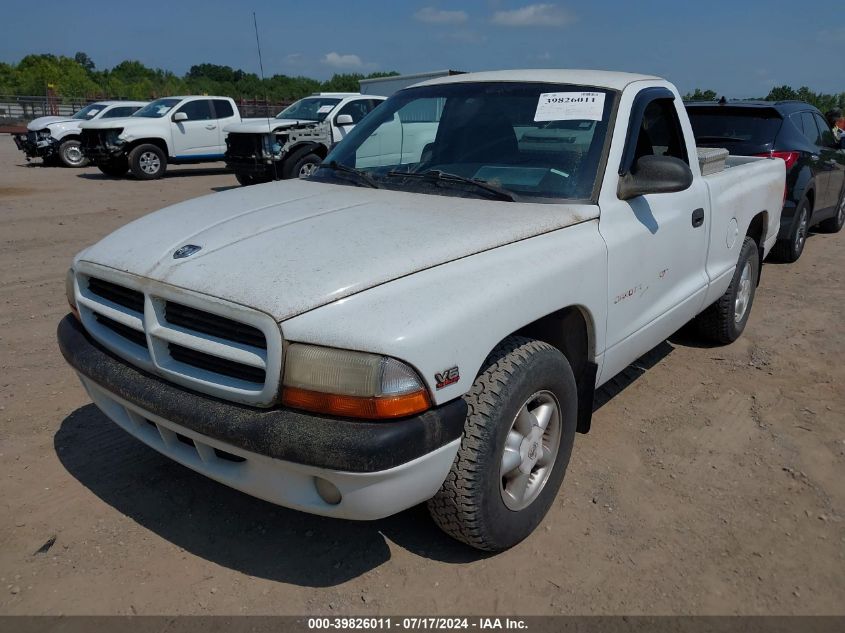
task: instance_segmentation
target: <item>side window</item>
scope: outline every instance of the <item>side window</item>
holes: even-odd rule
[[[381,100],[374,99],[370,100],[370,110],[372,110],[379,106],[379,105],[384,102]]]
[[[803,117],[802,119],[801,113],[795,113],[790,115],[791,120],[797,129],[804,135]]]
[[[368,100],[356,100],[348,103],[339,110],[337,114],[339,115],[344,114],[350,115],[354,124],[356,124],[369,113],[370,109]]]
[[[674,106],[674,99],[661,98],[654,100],[646,106],[643,116],[643,120],[638,134],[634,162],[643,156],[651,155],[670,156],[680,159],[689,164],[688,158],[679,119]]]
[[[178,111],[186,113],[189,121],[202,120],[210,120],[214,118],[210,106],[210,101],[203,99],[191,101],[183,105]]]
[[[234,112],[231,104],[229,101],[221,99],[214,99],[213,103],[215,114],[217,119],[226,118],[234,116]]]
[[[102,118],[118,118],[131,116],[135,112],[139,109],[139,106],[122,106],[113,108],[105,113]]]
[[[835,143],[835,138],[830,128],[825,120],[817,114],[813,114],[819,130],[820,140],[818,144],[827,147],[832,147]]]
[[[821,144],[819,137],[819,133],[814,121],[813,112],[802,112],[801,115],[804,135],[810,143],[817,145]]]

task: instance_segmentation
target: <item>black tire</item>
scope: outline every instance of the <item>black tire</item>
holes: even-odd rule
[[[163,177],[165,173],[167,165],[167,155],[158,146],[151,144],[141,144],[130,151],[128,158],[129,169],[133,176],[141,180],[148,180],[157,179]]]
[[[793,263],[799,259],[804,249],[810,225],[811,207],[808,199],[805,196],[800,202],[795,211],[793,225],[788,236],[778,240],[772,250],[771,254],[776,260],[787,263]]]
[[[271,180],[265,176],[261,176],[253,174],[247,173],[242,173],[236,172],[235,175],[236,179],[241,186],[248,186],[252,185],[265,183]]]
[[[126,158],[121,158],[111,161],[97,164],[98,169],[105,175],[110,177],[119,178],[125,176],[129,168]]]
[[[72,168],[78,168],[87,166],[89,162],[87,158],[82,153],[80,141],[75,139],[68,139],[60,144],[58,152],[58,158],[64,166]]]
[[[745,327],[751,311],[758,281],[760,261],[757,243],[751,237],[745,237],[740,253],[736,269],[730,284],[725,293],[714,303],[697,316],[695,321],[702,336],[716,343],[727,344],[732,342],[739,338]],[[750,285],[747,289],[748,294],[740,318],[737,318],[738,303],[737,299],[743,284],[743,274],[747,264],[749,268],[749,277],[747,281]]]
[[[307,151],[304,154],[291,156],[284,164],[282,175],[284,179],[300,178],[304,178],[310,175],[317,168],[323,159],[318,155]]]
[[[529,338],[513,336],[507,338],[491,352],[465,399],[469,408],[459,451],[448,475],[437,494],[428,503],[430,514],[441,529],[454,538],[480,550],[499,551],[513,546],[527,537],[539,524],[553,503],[564,477],[573,446],[577,420],[577,388],[571,367],[562,353],[551,345]],[[547,468],[548,475],[524,508],[512,509],[505,503],[503,456],[519,412],[541,394],[557,403],[559,440],[556,453],[549,451],[554,460]],[[537,441],[524,436],[518,455],[536,456]],[[552,440],[543,435],[543,445]],[[546,434],[555,424],[549,421]],[[529,482],[536,472],[531,470]]]
[[[838,233],[845,224],[845,189],[843,191],[836,209],[836,214],[832,217],[820,222],[818,226],[819,230],[826,233]]]

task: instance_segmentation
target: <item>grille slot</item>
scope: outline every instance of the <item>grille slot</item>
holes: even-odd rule
[[[219,458],[223,460],[232,462],[237,463],[245,462],[247,460],[244,458],[239,456],[220,449],[214,448],[215,455]]]
[[[169,355],[176,361],[211,372],[252,383],[264,384],[266,376],[265,370],[208,354],[173,343],[168,343]]]
[[[165,318],[169,324],[206,334],[222,339],[256,347],[262,349],[267,349],[267,344],[263,332],[255,327],[217,315],[169,301],[165,305]]]
[[[100,314],[95,314],[95,318],[100,324],[124,338],[137,345],[147,349],[148,347],[146,336],[143,332],[134,329]]]
[[[144,310],[144,297],[142,293],[104,280],[93,277],[88,277],[88,287],[89,291],[96,295],[113,303],[120,305],[136,312],[142,314]]]

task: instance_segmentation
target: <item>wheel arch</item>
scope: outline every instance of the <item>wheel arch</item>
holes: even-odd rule
[[[577,432],[586,433],[590,430],[597,371],[598,367],[595,361],[595,324],[590,312],[583,306],[573,305],[556,311],[525,325],[508,335],[521,335],[546,342],[560,351],[571,365],[578,389],[578,411]]]
[[[125,151],[127,155],[134,149],[140,145],[149,144],[155,145],[161,149],[165,153],[165,157],[169,159],[171,156],[166,140],[159,137],[146,137],[144,138],[136,139],[127,144]]]
[[[757,245],[758,255],[758,272],[757,285],[759,285],[762,273],[764,254],[764,246],[765,242],[768,237],[769,217],[768,211],[764,210],[757,213],[751,220],[745,234],[745,237],[751,237]]]

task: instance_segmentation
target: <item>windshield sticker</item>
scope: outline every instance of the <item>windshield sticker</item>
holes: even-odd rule
[[[542,93],[539,98],[534,118],[534,122],[545,121],[586,120],[600,121],[603,115],[605,94],[600,92],[556,92],[554,93]]]
[[[334,106],[332,105],[322,105],[317,111],[318,114],[323,114],[328,113],[332,110]]]
[[[88,117],[92,117],[99,113],[100,111],[100,109],[91,109],[93,110],[89,110],[87,114]]]

